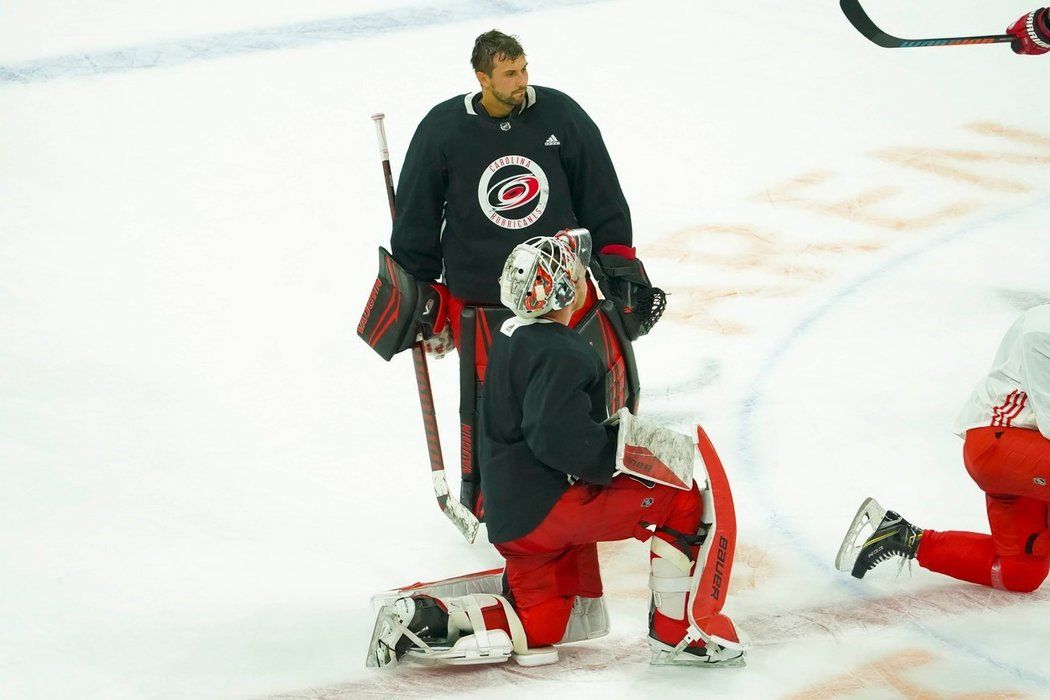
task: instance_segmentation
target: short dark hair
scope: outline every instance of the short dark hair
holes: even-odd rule
[[[523,55],[524,51],[516,36],[506,34],[494,29],[477,36],[471,56],[471,64],[476,72],[483,72],[491,77],[496,60],[514,60]]]

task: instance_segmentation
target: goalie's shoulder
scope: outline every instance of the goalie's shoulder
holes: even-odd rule
[[[475,93],[462,94],[462,92],[439,103],[430,109],[420,122],[420,126],[439,129],[447,128],[452,125],[467,120],[471,115],[469,110],[471,98]]]
[[[535,96],[535,106],[545,111],[550,110],[571,114],[576,113],[583,113],[584,111],[577,101],[566,93],[554,88],[543,86],[534,85],[529,87]]]

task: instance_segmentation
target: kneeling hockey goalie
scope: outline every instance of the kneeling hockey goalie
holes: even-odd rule
[[[608,631],[595,543],[633,538],[651,542],[649,636],[653,664],[741,665],[746,645],[730,618],[720,613],[728,590],[735,545],[735,517],[728,482],[713,446],[699,426],[696,440],[645,422],[623,409],[607,421],[603,368],[593,348],[566,323],[584,299],[588,244],[586,231],[531,239],[513,249],[500,276],[501,302],[516,314],[501,327],[488,359],[480,445],[483,470],[482,489],[490,540],[506,560],[505,569],[391,592],[379,612],[367,660],[369,666],[383,666],[407,658],[454,664],[492,663],[514,658],[520,665],[550,664],[558,659],[554,644],[598,637]]]

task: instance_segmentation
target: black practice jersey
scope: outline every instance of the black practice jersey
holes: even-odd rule
[[[499,304],[498,276],[512,248],[530,237],[553,234],[564,228],[581,226],[590,229],[596,251],[609,244],[632,245],[630,213],[600,131],[581,107],[567,95],[549,88],[529,86],[523,106],[506,118],[489,118],[480,104],[480,93],[453,98],[436,106],[420,123],[411,142],[399,179],[391,245],[393,258],[418,280],[444,279],[452,294],[465,301],[483,304]]]
[[[509,337],[503,332],[495,334],[488,360],[479,444],[482,492],[489,540],[494,543],[510,541],[529,533],[544,519],[560,496],[568,489],[570,475],[589,483],[607,485],[613,479],[617,428],[601,424],[606,417],[605,371],[597,354],[578,332],[560,324],[542,321],[517,327]]]

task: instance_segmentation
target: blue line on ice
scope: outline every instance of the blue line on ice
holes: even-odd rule
[[[840,303],[870,283],[942,247],[983,231],[990,225],[1002,223],[1022,212],[1050,204],[1050,197],[1042,197],[1007,212],[993,215],[964,226],[886,262],[838,289],[792,327],[761,362],[741,404],[737,443],[743,467],[752,482],[753,492],[760,496],[772,517],[773,526],[811,563],[821,569],[829,569],[833,554],[819,553],[808,544],[806,539],[776,518],[775,496],[768,492],[761,477],[766,464],[756,455],[759,446],[751,439],[758,431],[755,416],[764,398],[765,384],[787,352],[818,325]],[[910,626],[944,644],[988,663],[1019,678],[1045,688],[1050,688],[1050,679],[1000,661],[979,649],[913,622]],[[853,578],[840,578],[837,571],[835,583],[855,597],[864,598],[869,597]]]
[[[0,83],[39,83],[61,78],[92,76],[151,68],[170,67],[192,62],[212,60],[253,53],[307,47],[331,42],[348,41],[401,31],[415,30],[498,15],[513,15],[577,5],[595,4],[606,0],[461,0],[430,5],[413,5],[377,12],[345,16],[268,28],[215,34],[93,53],[79,53],[0,66]]]

